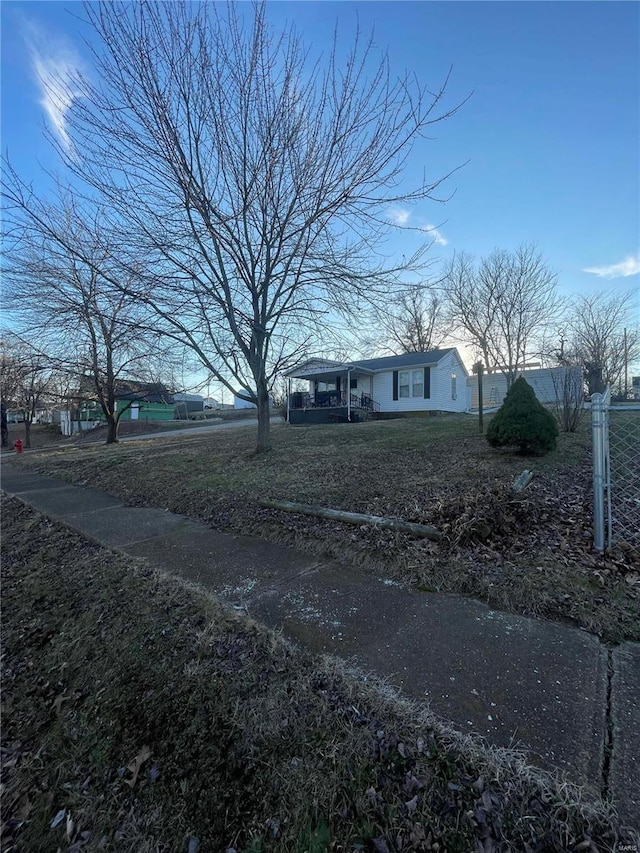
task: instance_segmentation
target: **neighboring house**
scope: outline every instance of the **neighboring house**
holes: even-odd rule
[[[185,393],[173,393],[174,409],[174,417],[177,419],[187,419],[189,415],[194,412],[202,412],[205,407],[205,401],[202,395]]]
[[[120,421],[165,421],[174,419],[174,398],[163,385],[156,383],[144,383],[131,380],[118,382],[116,393],[116,410],[121,412]],[[101,407],[97,401],[89,401],[80,406],[80,421],[87,421],[92,420],[101,422],[105,420]]]
[[[577,371],[581,374],[581,367],[555,367],[551,368],[525,369],[519,372],[533,389],[539,401],[544,404],[552,404],[562,399],[564,379],[568,371]],[[501,406],[508,389],[506,377],[501,372],[483,374],[483,408],[488,409]],[[469,408],[476,411],[479,407],[478,382],[478,375],[470,375],[467,381],[470,395]]]
[[[234,394],[233,404],[233,408],[237,410],[244,409],[255,409],[257,408],[256,404],[241,398]],[[240,389],[239,394],[244,394],[249,395],[249,391],[245,389]]]
[[[308,361],[287,373],[288,379],[308,380],[308,391],[288,393],[288,417],[291,424],[363,420],[372,415],[382,415],[386,413],[406,414],[433,411],[462,412],[468,409],[467,371],[456,349],[448,348],[425,352],[347,362],[341,362],[318,359]]]

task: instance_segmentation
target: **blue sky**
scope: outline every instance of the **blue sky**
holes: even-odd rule
[[[435,139],[423,142],[415,150],[406,176],[436,178],[465,163],[441,192],[454,195],[447,204],[423,203],[418,207],[392,210],[389,214],[416,226],[436,226],[433,257],[448,259],[455,250],[484,255],[497,246],[510,249],[523,242],[535,242],[558,273],[562,292],[626,292],[640,284],[640,5],[630,2],[313,2],[271,2],[268,13],[275,24],[292,20],[313,50],[327,50],[337,19],[342,37],[347,39],[358,23],[364,34],[375,28],[376,45],[389,51],[393,71],[411,70],[435,89],[453,65],[448,107],[474,93],[455,117],[434,127]],[[39,183],[39,163],[55,171],[61,167],[41,132],[45,124],[64,136],[64,110],[41,82],[51,70],[72,72],[79,63],[91,75],[91,59],[83,39],[88,33],[76,16],[83,14],[80,3],[3,1],[2,5],[2,147],[23,177]],[[420,236],[406,233],[395,240],[398,253],[410,254]]]

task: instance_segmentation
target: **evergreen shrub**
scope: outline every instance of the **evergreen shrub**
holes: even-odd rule
[[[523,455],[547,453],[555,448],[558,431],[556,419],[538,400],[532,388],[523,377],[519,377],[512,385],[506,395],[502,406],[490,421],[486,435],[487,440],[492,447],[517,446]]]

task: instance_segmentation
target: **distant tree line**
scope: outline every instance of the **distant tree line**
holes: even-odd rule
[[[630,390],[630,369],[640,361],[640,330],[638,322],[637,293],[585,294],[568,299],[559,297],[557,275],[534,245],[522,245],[512,251],[498,249],[478,261],[465,253],[460,253],[423,284],[413,284],[371,317],[377,333],[363,338],[364,345],[387,349],[390,353],[425,351],[447,344],[463,344],[469,347],[488,373],[503,373],[509,388],[524,368],[532,365],[577,367],[582,370],[585,391],[590,395],[609,387],[622,397]]]

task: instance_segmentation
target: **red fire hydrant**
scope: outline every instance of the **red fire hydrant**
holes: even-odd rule
[[[23,444],[22,440],[19,438],[15,441],[14,446],[15,450],[18,454],[23,452]]]

